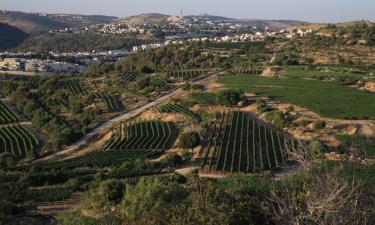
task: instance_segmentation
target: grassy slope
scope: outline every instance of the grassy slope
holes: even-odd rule
[[[219,82],[225,84],[231,88],[240,88],[248,92],[254,92],[260,95],[265,96],[273,97],[278,100],[291,103],[305,107],[321,115],[322,116],[334,118],[375,118],[375,98],[374,94],[369,93],[349,87],[342,86],[335,82],[329,82],[310,80],[290,79],[268,78],[263,78],[250,75],[250,76],[239,75],[237,76],[228,76],[219,78]]]

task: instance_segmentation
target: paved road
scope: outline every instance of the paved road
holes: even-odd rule
[[[135,117],[139,115],[145,111],[149,109],[165,102],[174,96],[184,92],[178,88],[156,99],[155,100],[126,113],[122,114],[107,121],[85,135],[85,136],[75,143],[67,147],[63,150],[52,154],[43,158],[38,159],[33,161],[32,163],[38,163],[51,160],[57,160],[65,158],[70,156],[74,153],[80,151],[84,147],[88,145],[90,141],[110,131],[114,127],[123,121],[125,121]],[[205,78],[201,80],[196,80],[196,82],[211,81],[215,79],[215,76],[211,76],[213,75],[212,73],[210,76]]]

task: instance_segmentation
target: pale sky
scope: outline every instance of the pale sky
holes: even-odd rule
[[[197,14],[201,14],[205,13],[215,15],[246,19],[289,19],[300,20],[308,22],[341,22],[364,19],[375,21],[375,0],[232,0],[228,1],[216,0],[0,0],[0,9],[10,10],[55,13],[90,14],[96,14],[122,17],[144,13],[154,12],[175,15],[179,14],[182,8],[185,15]]]

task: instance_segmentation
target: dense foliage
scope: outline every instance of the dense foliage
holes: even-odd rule
[[[8,25],[9,24],[0,23],[0,50],[11,49],[9,48],[14,48],[21,44],[28,36],[26,33],[19,29],[19,28]]]
[[[18,50],[23,51],[30,51],[34,52],[47,53],[51,51],[58,52],[65,52],[88,51],[93,51],[120,49],[129,50],[133,46],[139,45],[144,42],[135,38],[121,35],[99,34],[89,33],[85,33],[75,34],[71,33],[63,34],[59,33],[57,34],[53,34],[35,35],[31,36],[22,43],[18,48]]]

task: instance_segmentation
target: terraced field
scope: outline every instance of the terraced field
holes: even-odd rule
[[[110,95],[101,93],[97,93],[96,96],[104,101],[107,107],[108,111],[113,112],[119,112],[124,110],[126,108],[121,100],[120,96]]]
[[[17,122],[18,120],[18,118],[16,114],[10,109],[0,100],[0,125],[4,124],[8,124]]]
[[[135,72],[129,72],[124,74],[123,73],[122,80],[124,80],[125,82],[129,82],[134,81],[137,75]]]
[[[13,155],[17,159],[25,158],[29,154],[33,154],[40,143],[36,136],[30,131],[22,125],[11,125],[5,126],[0,128],[0,153],[6,151]]]
[[[195,103],[204,104],[216,104],[216,94],[212,93],[192,93],[188,94],[188,96],[191,100],[197,102]]]
[[[65,79],[60,79],[57,83],[59,87],[69,90],[72,93],[78,95],[88,95],[88,92],[83,85],[79,78],[67,78]]]
[[[189,70],[187,71],[173,71],[167,72],[168,77],[171,78],[179,80],[180,82],[187,81],[191,79],[196,78],[202,75],[206,71],[200,70]]]
[[[265,170],[271,170],[285,162],[287,157],[285,149],[288,147],[296,148],[296,141],[267,125],[262,124],[252,117],[244,112],[235,111],[222,114],[221,121],[215,124],[213,128],[206,148],[204,154],[204,160],[201,166],[202,170],[210,172],[214,171],[227,172],[241,172],[245,173],[254,172],[259,172]]]
[[[156,110],[157,112],[162,113],[180,113],[185,115],[189,117],[196,122],[200,122],[200,117],[188,109],[184,107],[177,104],[173,104],[169,103],[158,107]]]
[[[210,42],[204,43],[204,46],[210,48],[230,49],[239,49],[243,47],[250,49],[259,50],[264,49],[265,45],[265,43],[261,41],[249,41],[245,42]]]
[[[106,150],[132,150],[137,151],[141,150],[152,151],[163,151],[171,147],[174,142],[176,138],[177,130],[173,123],[168,123],[160,121],[149,121],[145,122],[141,122],[129,124],[121,124],[117,129],[117,135],[112,140],[108,142],[104,148]]]
[[[168,82],[164,79],[159,77],[151,77],[150,82],[151,85],[156,87],[165,86],[167,83]]]

